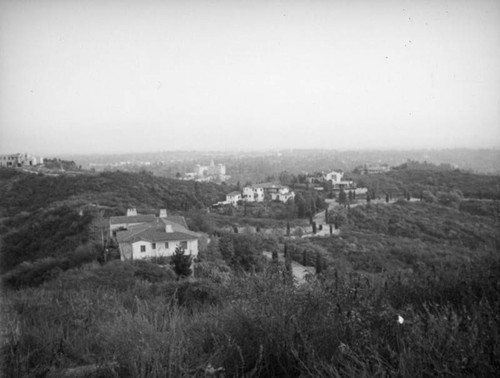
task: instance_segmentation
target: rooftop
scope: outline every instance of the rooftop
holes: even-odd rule
[[[110,217],[110,224],[121,224],[140,223],[153,222],[156,218],[157,217],[153,214],[144,214],[146,215],[126,216],[114,216]]]

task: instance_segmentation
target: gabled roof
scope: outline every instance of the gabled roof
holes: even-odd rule
[[[170,223],[175,223],[187,229],[188,227],[185,219],[184,216],[169,216],[166,218],[161,218],[159,219],[165,223],[165,224]]]
[[[116,237],[117,241],[120,242],[124,242],[131,238],[132,237],[151,227],[151,223],[142,223],[144,224],[140,224],[132,226],[131,226],[126,230],[121,231],[117,232]]]
[[[198,239],[200,235],[187,229],[187,225],[184,216],[172,216],[165,218],[154,218],[153,221],[131,226],[126,230],[117,233],[117,241],[120,243],[133,243],[142,240],[152,242],[157,242],[173,240],[189,240]],[[167,225],[171,226],[173,232],[166,232]],[[134,217],[126,217],[130,219]]]
[[[229,193],[228,192],[227,196],[232,196],[241,195],[241,192],[237,191],[234,191]]]
[[[124,224],[153,222],[156,218],[157,217],[153,214],[144,214],[146,215],[126,216],[114,216],[110,217],[110,224]]]
[[[192,240],[200,238],[198,234],[185,229],[181,231],[166,232],[165,226],[156,224],[151,226],[151,224],[146,228],[137,228],[130,230],[120,232],[116,235],[119,243],[132,243],[143,240],[143,241],[156,242],[179,240]]]

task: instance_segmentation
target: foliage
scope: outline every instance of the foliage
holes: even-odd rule
[[[322,278],[298,288],[283,279],[282,266],[276,264],[258,275],[230,276],[226,283],[215,283],[206,280],[153,283],[131,279],[133,285],[117,290],[103,282],[92,287],[80,286],[81,276],[94,269],[74,271],[66,280],[38,288],[6,293],[5,302],[5,337],[2,342],[2,373],[6,376],[31,376],[51,374],[63,376],[76,366],[107,366],[106,376],[116,377],[177,376],[206,376],[211,369],[221,369],[226,376],[287,377],[312,376],[324,377],[357,376],[494,376],[500,367],[500,322],[499,261],[497,255],[491,259],[482,259],[454,274],[448,274],[445,269],[412,274],[412,279],[391,274],[378,279],[359,274],[343,274],[329,270],[323,272]],[[114,262],[106,265],[131,269],[133,264]]]
[[[33,261],[39,258],[53,257],[62,258],[66,257],[80,245],[87,242],[89,236],[88,227],[92,218],[89,213],[84,213],[81,217],[77,212],[65,206],[52,209],[40,210],[32,214],[22,213],[4,222],[2,226],[3,234],[1,256],[3,273],[24,261]]]
[[[383,174],[356,176],[353,177],[359,187],[367,187],[370,193],[375,193],[374,197],[378,198],[387,193],[392,197],[403,196],[407,191],[413,198],[419,198],[422,191],[427,191],[435,196],[438,192],[449,193],[454,191],[461,194],[465,198],[490,199],[500,200],[500,176],[474,174],[457,170],[402,169],[398,169]]]
[[[43,164],[44,167],[48,169],[58,169],[66,171],[75,171],[79,170],[79,168],[74,161],[68,161],[55,158],[51,159],[45,158]]]
[[[183,247],[177,246],[175,251],[171,258],[170,264],[178,277],[189,277],[192,273],[192,268],[191,270],[192,262],[192,255],[186,255]]]
[[[78,175],[72,175],[62,174],[56,177],[52,176],[27,174],[4,174],[0,169],[0,208],[5,209],[6,213],[11,216],[22,211],[35,211],[56,202],[84,200],[86,204],[92,202],[103,206],[112,208],[107,215],[123,215],[128,207],[136,207],[138,211],[143,213],[154,212],[161,208],[166,208],[170,210],[185,210],[210,206],[224,198],[227,187],[210,183],[197,183],[197,191],[194,182],[156,177],[146,172],[138,173],[110,172],[104,172],[97,174],[86,173]]]
[[[466,185],[441,185],[439,181],[421,186],[423,201],[359,206],[328,214],[334,224],[337,213],[346,217],[340,235],[302,239],[278,237],[244,230],[236,234],[217,230],[224,220],[212,215],[205,223],[204,214],[193,209],[187,217],[193,226],[208,231],[213,225],[219,237],[213,238],[194,265],[194,278],[178,281],[173,270],[147,261],[96,263],[100,250],[88,243],[91,213],[79,213],[67,203],[79,196],[109,196],[110,203],[128,207],[129,200],[145,194],[143,208],[159,206],[169,182],[156,182],[147,174],[131,175],[115,172],[113,179],[137,181],[135,190],[125,184],[124,199],[114,199],[115,192],[100,192],[107,184],[99,182],[94,191],[80,192],[61,181],[61,190],[53,188],[56,199],[49,199],[47,207],[38,202],[44,195],[33,192],[35,208],[20,195],[18,203],[13,188],[26,178],[22,172],[0,170],[0,195],[6,193],[12,203],[0,196],[2,267],[5,253],[10,271],[3,275],[1,362],[2,376],[68,376],[77,368],[93,366],[102,369],[93,376],[124,377],[203,377],[218,369],[224,376],[285,377],[402,376],[494,376],[500,369],[500,257],[497,252],[500,241],[498,202],[468,198]],[[297,287],[290,279],[291,259],[320,269],[322,274]],[[415,193],[417,173],[400,170],[392,178],[407,175],[408,181],[392,186]],[[176,200],[189,199],[178,208],[203,206],[193,186],[193,195],[176,191]],[[262,251],[278,252],[286,241],[287,261],[265,261]],[[277,225],[279,221],[248,219],[234,224]],[[89,180],[89,185],[110,176],[103,174]],[[429,171],[430,177],[457,173]],[[16,260],[16,253],[23,253],[23,259]],[[282,174],[282,180],[294,179]],[[388,193],[374,186],[378,193]],[[286,231],[286,221],[279,224]],[[306,194],[301,195],[306,207]]]
[[[64,257],[57,258],[51,257],[42,258],[32,262],[23,262],[15,268],[2,276],[2,281],[3,285],[14,288],[18,288],[32,286],[37,286],[56,277],[62,272],[66,270],[71,269],[96,260],[98,254],[95,248],[89,245],[80,245],[73,253],[69,253]]]

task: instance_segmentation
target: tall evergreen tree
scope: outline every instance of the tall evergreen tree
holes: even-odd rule
[[[186,256],[184,248],[177,246],[174,253],[171,258],[170,264],[173,268],[178,277],[178,278],[191,276],[192,272],[191,266],[192,264],[192,258],[191,254]]]
[[[338,200],[339,204],[345,204],[347,201],[347,196],[344,190],[345,189],[341,189],[339,193]]]
[[[274,261],[278,261],[278,254],[277,250],[273,250],[272,253],[272,260]]]
[[[224,260],[229,263],[234,259],[234,246],[232,238],[228,235],[224,235],[220,238],[219,242],[219,246],[221,254]]]
[[[303,194],[298,193],[295,197],[295,202],[297,206],[297,217],[300,218],[304,218],[305,216],[306,206],[304,198],[302,195]]]
[[[321,257],[319,253],[319,251],[316,255],[316,265],[315,263],[316,269],[316,273],[317,275],[321,274],[322,270],[322,262]]]

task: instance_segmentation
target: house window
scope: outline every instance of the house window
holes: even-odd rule
[[[152,249],[155,250],[156,248],[156,243],[152,243]]]
[[[140,251],[142,252],[146,252],[146,246],[145,245],[141,245],[140,247]]]
[[[184,241],[180,242],[180,247],[184,249],[187,249],[187,241]]]
[[[165,242],[165,248],[168,249],[169,247],[169,243],[167,242]]]

